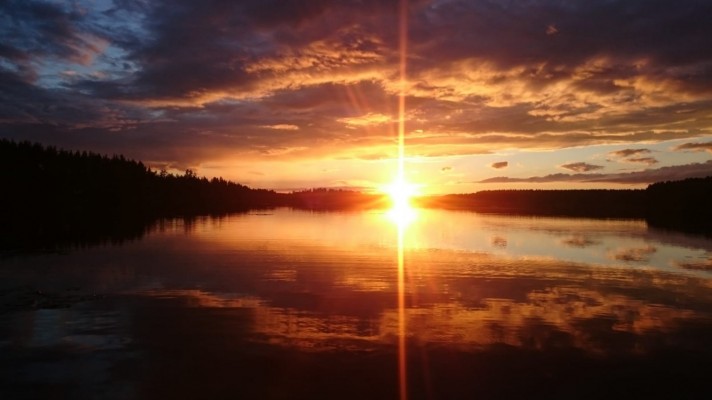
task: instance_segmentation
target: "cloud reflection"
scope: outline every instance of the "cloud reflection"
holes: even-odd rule
[[[645,338],[676,331],[682,322],[705,316],[697,311],[670,306],[649,304],[647,300],[629,295],[592,289],[573,285],[555,286],[546,288],[537,284],[537,288],[526,292],[524,301],[502,298],[485,298],[478,307],[469,306],[456,300],[406,307],[407,340],[424,345],[445,344],[449,346],[475,349],[495,344],[506,344],[511,346],[544,349],[553,347],[576,348],[593,353],[606,353],[610,351],[645,352],[647,345],[658,345]],[[296,307],[277,307],[270,305],[270,299],[224,295],[197,290],[175,290],[170,292],[160,291],[143,294],[163,298],[181,298],[189,307],[226,308],[243,308],[252,310],[250,326],[252,340],[310,350],[325,350],[340,349],[361,350],[396,342],[399,330],[398,311],[392,302],[379,302],[380,314],[372,318],[346,313],[328,306],[329,312],[304,310]],[[625,333],[638,339],[627,340],[624,347],[612,346]],[[360,301],[379,301],[364,295]]]
[[[651,255],[657,251],[657,248],[653,246],[644,246],[646,247],[634,248],[626,248],[620,249],[613,251],[610,255],[613,259],[628,262],[646,262],[650,259]]]

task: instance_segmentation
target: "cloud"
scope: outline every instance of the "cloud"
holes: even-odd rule
[[[507,238],[499,236],[493,236],[491,239],[491,243],[493,247],[502,248],[506,248],[508,244]]]
[[[226,1],[156,0],[148,2],[131,0],[54,2],[35,0],[7,1],[0,8],[0,135],[66,147],[124,153],[131,157],[191,165],[219,157],[342,158],[389,157],[400,88],[398,1],[356,0],[333,1],[263,0]],[[676,150],[712,150],[699,140],[712,134],[712,49],[708,44],[712,29],[706,17],[712,12],[709,2],[661,0],[652,8],[646,1],[565,3],[555,0],[520,2],[410,0],[405,117],[409,132],[423,131],[408,137],[409,153],[425,157],[486,154],[497,148],[552,150],[602,144],[628,145],[674,139],[690,140]],[[623,158],[645,155],[641,148],[638,153],[614,155]],[[652,163],[652,159],[636,157],[639,163]],[[591,171],[582,165],[575,172]]]
[[[626,161],[634,163],[642,163],[648,165],[653,165],[658,163],[658,159],[651,157],[630,157],[632,158],[627,158]]]
[[[562,240],[561,243],[567,246],[578,248],[583,248],[599,244],[600,242],[587,237],[581,236],[572,236]]]
[[[440,171],[443,172],[448,172],[452,170],[453,168],[449,166],[445,166],[447,167],[442,167]]]
[[[652,152],[648,149],[642,148],[639,149],[626,149],[610,152],[609,155],[613,155],[612,156],[624,158],[636,155],[645,154]]]
[[[712,271],[712,258],[708,259],[699,261],[677,261],[673,264],[684,269],[696,271]]]
[[[630,163],[641,163],[650,166],[658,163],[657,159],[653,157],[642,157],[639,155],[647,154],[651,153],[651,150],[645,148],[631,149],[630,148],[607,153],[610,155],[622,159],[622,161]]]
[[[346,117],[337,119],[337,121],[353,127],[358,127],[384,124],[392,121],[392,118],[386,115],[375,113],[369,113],[364,115],[356,117]]]
[[[602,173],[558,174],[552,174],[544,176],[524,178],[495,177],[482,180],[475,183],[520,183],[524,182],[535,183],[558,182],[596,182],[615,183],[638,184],[646,184],[671,180],[679,180],[689,178],[696,178],[712,176],[712,159],[704,163],[696,163],[664,167],[656,169],[649,169],[636,172],[601,174]]]
[[[583,162],[577,162],[575,163],[571,163],[562,165],[559,167],[563,168],[578,172],[586,172],[605,168],[603,166],[595,165]]]
[[[623,162],[634,163],[640,163],[648,165],[648,166],[656,164],[660,161],[653,157],[643,157],[639,155],[642,155],[651,153],[651,150],[645,148],[631,149],[630,148],[607,153],[613,157],[620,158]]]
[[[300,130],[299,126],[291,124],[277,124],[273,125],[269,125],[263,126],[266,128],[277,130]]]
[[[107,38],[103,37],[100,31],[90,24],[80,23],[83,19],[81,7],[77,5],[62,4],[40,1],[10,1],[4,2],[0,15],[0,35],[3,39],[3,43],[0,47],[0,57],[16,62],[18,66],[25,69],[24,75],[36,78],[42,63],[56,61],[66,61],[82,65],[89,65],[96,56],[102,52],[107,45]]]
[[[617,250],[610,253],[609,257],[615,260],[629,262],[648,262],[653,253],[657,252],[657,248],[650,246],[639,248],[626,248]]]
[[[495,162],[490,165],[491,168],[496,169],[502,169],[507,167],[508,166],[508,162],[507,161],[504,161],[500,162]]]
[[[686,143],[675,147],[674,150],[678,151],[681,150],[704,151],[712,153],[712,142],[693,142],[691,143]]]

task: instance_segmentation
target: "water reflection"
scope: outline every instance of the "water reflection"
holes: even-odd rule
[[[563,372],[571,365],[588,365],[586,360],[615,360],[647,374],[646,365],[668,365],[668,353],[681,354],[686,364],[680,369],[692,377],[705,364],[690,354],[708,355],[712,345],[712,240],[655,230],[638,221],[506,217],[442,211],[419,211],[406,230],[383,212],[313,213],[282,209],[275,212],[197,219],[188,225],[169,220],[138,242],[58,253],[4,259],[0,269],[0,349],[10,361],[0,360],[0,371],[8,374],[19,393],[37,395],[36,383],[74,387],[85,367],[104,363],[79,391],[85,394],[97,385],[131,381],[132,397],[155,398],[180,394],[180,384],[169,391],[160,382],[199,382],[220,386],[216,376],[195,378],[195,368],[211,369],[216,360],[244,372],[257,365],[285,365],[279,372],[264,366],[256,376],[238,381],[255,390],[273,380],[298,392],[305,389],[292,381],[294,362],[306,371],[320,372],[340,382],[343,359],[356,360],[353,369],[372,378],[397,370],[395,352],[408,349],[408,370],[416,387],[421,382],[452,382],[462,389],[451,398],[483,390],[471,385],[472,377],[458,375],[461,366],[508,371],[527,360],[540,363],[515,378],[555,379],[531,371]],[[64,362],[72,365],[66,376],[53,375],[51,370]],[[607,373],[605,368],[585,371],[601,378]],[[141,374],[125,374],[140,365],[147,365]],[[445,371],[439,379],[436,364]]]
[[[517,346],[565,345],[593,353],[646,351],[646,346],[659,346],[663,343],[645,340],[676,330],[681,320],[707,320],[711,314],[701,305],[711,301],[709,273],[703,268],[681,267],[679,259],[708,261],[711,243],[650,230],[641,221],[579,220],[484,216],[474,214],[421,211],[417,218],[395,219],[393,214],[309,214],[279,210],[272,216],[245,216],[219,227],[220,237],[211,228],[194,232],[218,251],[240,252],[244,249],[258,249],[267,262],[258,279],[276,285],[267,289],[256,283],[256,294],[263,300],[247,307],[255,311],[254,332],[274,343],[329,349],[341,346],[395,344],[400,336],[424,344],[442,343],[475,348],[499,343]],[[187,297],[210,298],[216,303],[214,292],[189,292]],[[266,229],[274,226],[264,217],[277,217],[281,223],[279,233]],[[626,346],[612,342],[626,336]],[[249,238],[239,234],[249,228]]]
[[[447,251],[490,254],[513,259],[541,258],[602,266],[648,268],[681,273],[680,263],[706,263],[712,252],[712,243],[710,239],[648,228],[644,221],[517,217],[485,215],[472,213],[429,210],[418,210],[418,214],[404,214],[407,228],[404,232],[403,244],[406,251]],[[398,224],[394,224],[393,214],[380,212],[356,213],[316,213],[276,210],[273,214],[237,216],[229,219],[207,220],[189,234],[205,245],[228,252],[244,248],[280,253],[296,254],[324,249],[365,254],[380,252],[385,248],[397,250]]]
[[[639,353],[658,349],[676,338],[663,335],[677,330],[687,321],[703,320],[711,318],[707,310],[680,308],[678,304],[650,304],[644,299],[634,297],[624,290],[609,292],[572,285],[558,287],[533,289],[512,296],[520,299],[482,297],[475,301],[466,293],[456,292],[452,296],[435,299],[425,293],[410,293],[406,310],[405,337],[421,346],[436,344],[475,349],[495,344],[504,344],[542,349],[550,347],[571,347],[598,354],[629,352]],[[362,298],[361,301],[379,302],[381,309],[377,314],[353,309],[345,299],[309,299],[307,307],[281,307],[273,305],[269,300],[252,297],[233,297],[195,290],[178,291],[153,291],[145,294],[161,298],[183,298],[186,304],[192,307],[225,308],[243,308],[253,311],[252,340],[275,344],[294,346],[312,350],[361,349],[375,348],[384,344],[395,344],[400,336],[402,326],[398,308],[393,304],[389,307],[385,298]],[[519,286],[534,286],[533,282],[515,282]],[[303,302],[292,298],[294,305]],[[418,299],[421,294],[425,299]]]

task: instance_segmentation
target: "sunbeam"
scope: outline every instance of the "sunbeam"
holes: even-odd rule
[[[399,43],[400,66],[398,136],[398,170],[394,188],[394,204],[396,212],[403,213],[410,208],[408,201],[409,197],[409,192],[405,179],[404,161],[405,157],[405,102],[407,78],[406,72],[407,50],[407,29],[408,5],[407,0],[400,0]],[[401,222],[398,226],[398,302],[399,342],[399,391],[401,400],[407,400],[407,365],[406,342],[405,295],[404,231],[407,225]]]

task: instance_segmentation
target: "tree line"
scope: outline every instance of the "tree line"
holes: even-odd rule
[[[502,190],[482,191],[475,193],[425,197],[417,200],[418,205],[425,207],[467,210],[488,213],[607,218],[632,218],[645,219],[652,226],[712,234],[712,176],[704,178],[693,178],[676,181],[668,181],[650,184],[646,189],[624,190]]]
[[[0,233],[0,242],[12,245],[22,245],[29,241],[57,240],[66,237],[78,238],[82,242],[113,235],[120,239],[141,236],[148,222],[159,218],[210,214],[215,215],[279,206],[285,203],[284,195],[270,190],[255,189],[219,178],[199,178],[191,169],[180,175],[152,170],[140,162],[126,159],[123,155],[108,156],[84,151],[70,151],[28,142],[16,142],[2,139],[0,143],[0,185],[3,194],[0,198],[0,221],[5,228]]]
[[[179,217],[188,219],[200,215],[216,216],[253,210],[283,207],[323,211],[383,207],[382,196],[349,190],[322,188],[285,193],[253,188],[221,178],[206,179],[188,168],[182,175],[153,170],[141,162],[127,159],[122,155],[109,156],[85,151],[71,151],[29,142],[17,142],[0,138],[0,223],[4,228],[0,233],[0,248],[30,245],[44,247],[43,243],[65,242],[86,244],[108,241],[119,241],[141,237],[152,222],[161,218]]]
[[[80,215],[85,214],[126,214],[160,216],[169,216],[202,213],[221,213],[277,205],[281,199],[281,195],[271,190],[255,189],[219,178],[208,179],[198,177],[191,169],[180,175],[154,171],[140,162],[126,159],[121,155],[109,156],[86,152],[73,152],[26,142],[17,143],[6,140],[0,140],[0,179],[4,193],[4,209],[12,209],[14,213],[28,211],[35,213]]]

